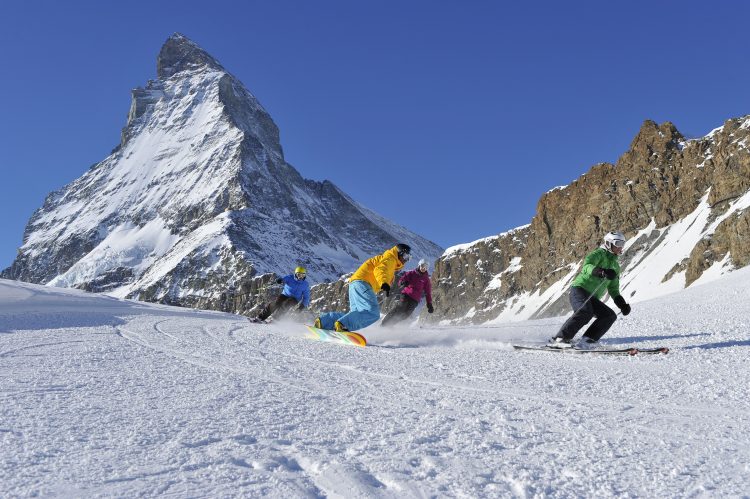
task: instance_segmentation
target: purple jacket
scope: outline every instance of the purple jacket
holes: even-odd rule
[[[421,300],[423,292],[426,296],[427,305],[432,303],[430,276],[427,272],[422,273],[417,270],[412,270],[405,273],[399,280],[399,284],[405,287],[401,290],[401,293],[406,295],[418,302]]]

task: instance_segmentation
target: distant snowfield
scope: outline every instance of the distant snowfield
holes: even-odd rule
[[[606,339],[611,345],[666,346],[673,350],[667,356],[608,357],[512,351],[511,342],[542,340],[556,332],[562,318],[478,327],[381,329],[377,325],[363,331],[372,345],[362,349],[303,340],[303,327],[295,324],[254,325],[238,316],[145,304],[78,292],[0,280],[0,497],[54,496],[293,497],[622,497],[748,497],[750,481],[750,269],[743,269],[710,283],[634,305],[632,315],[619,319]]]

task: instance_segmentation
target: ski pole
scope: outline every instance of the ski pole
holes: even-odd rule
[[[586,305],[596,294],[601,288],[605,283],[607,281],[602,281],[597,287],[577,310],[574,311],[574,315],[577,313],[586,306]]]

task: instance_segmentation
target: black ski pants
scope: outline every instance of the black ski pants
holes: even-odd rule
[[[579,330],[584,326],[595,316],[596,319],[588,328],[584,334],[585,337],[597,341],[606,333],[615,321],[617,316],[613,310],[582,288],[572,287],[571,286],[569,296],[570,303],[574,311],[573,315],[564,323],[556,337],[560,337],[570,340],[575,337]]]
[[[404,294],[402,294],[398,302],[388,313],[383,319],[381,323],[382,326],[393,325],[406,319],[411,315],[418,305],[419,302]]]
[[[278,317],[282,315],[295,305],[299,303],[295,298],[282,294],[277,297],[276,300],[267,304],[256,317],[261,320],[265,320],[270,316],[276,312],[279,312]]]

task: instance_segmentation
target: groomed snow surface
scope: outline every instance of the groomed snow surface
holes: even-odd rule
[[[562,318],[473,328],[406,328],[387,330],[375,325],[363,331],[372,345],[364,349],[305,340],[301,324],[255,325],[238,316],[165,307],[0,280],[0,495],[4,497],[54,496],[75,497],[224,497],[245,496],[300,497],[747,497],[750,490],[750,269],[742,269],[711,283],[634,305],[631,316],[620,317],[606,338],[612,346],[670,347],[669,355],[618,357],[513,351],[512,342],[542,340],[556,332]]]

